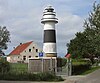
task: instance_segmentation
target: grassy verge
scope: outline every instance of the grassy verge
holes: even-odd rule
[[[30,73],[13,73],[9,72],[11,73],[3,73],[5,74],[0,73],[0,80],[4,80],[17,81],[52,81],[50,82],[55,81],[63,81],[64,80],[61,76],[57,76],[53,74],[47,73],[40,73],[36,74]]]
[[[10,71],[10,72],[14,72],[18,73],[27,72],[28,70],[28,64],[24,63],[10,63],[11,68]]]
[[[50,82],[55,81],[63,81],[64,80],[61,76],[57,76],[53,74],[49,73],[36,73],[38,74],[30,73],[28,71],[28,64],[22,63],[10,63],[10,67],[11,67],[9,72],[3,72],[5,73],[0,72],[0,80],[5,80],[18,81],[52,81]]]
[[[95,70],[100,69],[100,66],[96,67],[92,67],[88,70],[80,74],[80,75],[84,75],[94,72]]]

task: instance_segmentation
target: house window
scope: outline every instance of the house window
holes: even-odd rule
[[[19,56],[18,57],[19,59]]]
[[[31,56],[28,57],[31,58]]]
[[[38,52],[38,49],[36,49],[36,52]]]
[[[26,60],[26,56],[23,56],[23,60]]]
[[[31,49],[29,49],[29,52],[31,52]]]

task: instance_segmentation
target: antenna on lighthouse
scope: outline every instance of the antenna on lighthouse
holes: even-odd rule
[[[47,6],[44,11],[43,14],[43,18],[42,16],[41,23],[45,24],[44,25],[44,33],[43,46],[43,50],[47,57],[57,57],[56,41],[56,35],[55,24],[58,23],[58,19],[56,18],[56,14],[53,7],[51,6]]]

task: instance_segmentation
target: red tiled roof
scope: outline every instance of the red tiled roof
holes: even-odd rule
[[[70,58],[71,56],[71,54],[66,54],[65,56],[66,58]]]
[[[18,55],[26,49],[33,41],[29,42],[28,42],[20,45],[15,48],[10,54],[11,55]]]

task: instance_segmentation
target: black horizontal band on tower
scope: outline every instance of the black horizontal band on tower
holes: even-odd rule
[[[46,42],[52,43],[56,43],[56,34],[55,30],[44,30],[44,43],[48,43]]]

